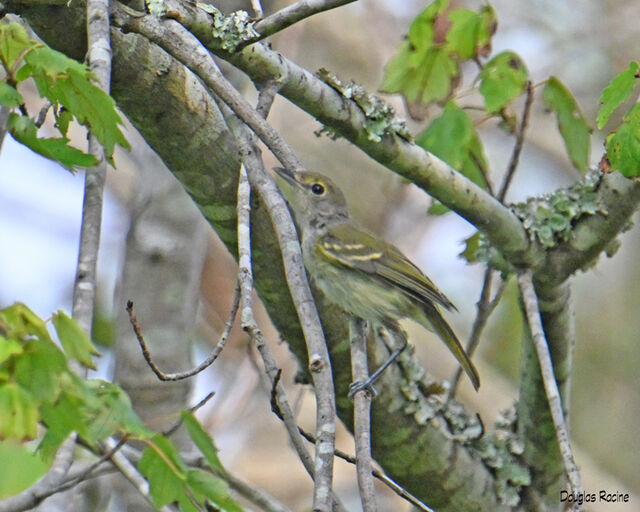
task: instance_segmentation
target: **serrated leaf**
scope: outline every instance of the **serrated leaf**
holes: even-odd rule
[[[87,431],[86,421],[83,421],[85,414],[85,403],[76,396],[63,392],[56,402],[52,404],[43,404],[40,409],[43,421],[47,428],[46,432],[38,447],[38,451],[43,459],[48,463],[52,462],[59,447],[70,434],[75,430],[81,437],[86,437]]]
[[[616,76],[603,91],[600,100],[600,108],[597,117],[597,126],[599,130],[607,123],[612,113],[623,103],[628,100],[638,81],[638,72],[639,66],[638,62],[633,61],[626,70]]]
[[[60,375],[67,370],[66,360],[63,354],[54,344],[37,339],[27,341],[24,345],[24,352],[15,358],[13,376],[18,383],[40,401],[45,402],[54,402],[61,390]]]
[[[114,100],[98,87],[90,82],[78,71],[71,69],[67,71],[67,79],[56,79],[53,89],[60,103],[72,113],[80,123],[88,127],[103,145],[107,159],[112,163],[112,157],[116,144],[130,150],[129,144],[118,126],[122,124],[122,120],[116,110]]]
[[[386,92],[403,94],[409,103],[418,103],[426,105],[432,102],[443,100],[449,96],[454,85],[458,81],[459,71],[458,64],[442,42],[434,41],[434,24],[437,17],[442,14],[448,5],[449,1],[438,1],[432,3],[418,15],[412,23],[409,30],[408,39],[400,48],[397,54],[389,63],[386,68],[382,86],[382,90]]]
[[[432,121],[428,128],[418,136],[416,140],[417,144],[438,157],[480,186],[486,188],[487,184],[480,166],[487,164],[480,139],[475,131],[471,120],[464,110],[457,106],[454,102],[450,101],[446,105],[441,115]]]
[[[96,369],[92,359],[92,355],[100,355],[87,334],[76,322],[63,311],[60,310],[53,314],[52,320],[60,341],[68,357],[72,358],[89,368]]]
[[[39,419],[38,404],[32,395],[15,382],[8,382],[0,386],[0,439],[10,438],[22,441],[34,439],[37,434],[37,428]]]
[[[60,108],[55,115],[55,125],[59,132],[64,136],[67,134],[69,125],[73,119],[73,115],[70,111],[65,108]]]
[[[506,51],[497,55],[488,62],[482,70],[479,76],[481,80],[479,90],[484,98],[486,108],[489,113],[494,113],[499,111],[523,92],[528,79],[528,72],[524,63],[518,55],[514,52]]]
[[[32,335],[44,340],[51,342],[52,341],[44,321],[37,316],[29,307],[22,303],[17,302],[0,311],[0,320],[2,321],[3,327],[6,330],[5,335],[21,340]]]
[[[24,101],[20,93],[13,87],[4,81],[0,81],[0,104],[4,105],[8,107],[17,107],[23,104]]]
[[[42,46],[34,49],[25,56],[25,65],[17,72],[20,79],[33,78],[41,96],[48,98],[52,103],[66,108],[79,122],[89,128],[104,147],[107,159],[111,164],[115,145],[118,144],[125,148],[131,149],[118,125],[122,125],[122,120],[116,110],[114,100],[91,81],[95,77],[86,66],[46,46]],[[61,125],[61,133],[65,135],[68,119],[64,118]]]
[[[243,512],[244,510],[229,494],[227,484],[221,479],[204,471],[195,469],[188,472],[188,484],[199,501],[209,500],[220,512]]]
[[[187,480],[187,470],[180,458],[176,449],[168,439],[160,435],[156,435],[150,440],[150,444],[146,447],[138,464],[139,471],[145,476],[149,483],[149,490],[154,506],[160,508],[170,503],[179,502],[182,506],[186,505],[188,510],[198,511],[191,502],[185,491],[185,484]]]
[[[133,409],[129,396],[122,390],[118,384],[98,379],[86,380],[86,385],[94,397],[94,401],[88,411],[91,416],[88,420],[89,430],[88,436],[93,440],[103,439],[116,432],[126,432],[140,439],[153,437],[154,432],[147,428]]]
[[[456,9],[451,11],[448,16],[452,26],[448,30],[446,38],[449,50],[455,53],[462,59],[470,59],[476,56],[477,50],[486,46],[490,41],[492,28],[495,23],[495,14],[493,10],[490,6],[485,6],[478,12],[466,9]]]
[[[181,411],[181,418],[191,438],[200,451],[204,456],[211,468],[215,470],[224,471],[222,464],[217,455],[218,450],[209,434],[203,429],[201,425],[192,413],[188,411]]]
[[[12,338],[6,338],[0,334],[0,363],[4,362],[12,356],[23,352],[22,345],[16,340]]]
[[[59,138],[40,138],[37,134],[38,129],[35,123],[31,118],[12,113],[9,117],[8,124],[8,128],[12,136],[19,142],[45,157],[53,160],[59,163],[67,169],[72,169],[76,167],[90,167],[95,165],[99,162],[93,155],[85,153],[68,145],[69,140],[65,137]]]
[[[12,441],[6,440],[0,442],[0,500],[2,500],[15,495],[30,487],[46,473],[48,466],[26,446]]]
[[[640,104],[635,104],[628,113],[624,116],[622,125],[613,133],[607,137],[606,143],[607,157],[611,164],[612,170],[617,170],[627,177],[635,177],[640,175]]]
[[[0,60],[7,71],[14,72],[12,68],[16,65],[19,58],[25,54],[25,50],[36,45],[36,41],[30,40],[27,31],[19,24],[15,22],[0,25]]]
[[[591,129],[588,125],[573,95],[556,77],[551,77],[547,82],[544,90],[543,97],[546,107],[557,114],[558,126],[573,165],[582,172],[586,172],[590,151],[590,143]]]

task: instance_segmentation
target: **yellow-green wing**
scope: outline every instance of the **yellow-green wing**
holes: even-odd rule
[[[327,233],[319,238],[317,249],[322,252],[325,258],[335,264],[343,265],[367,274],[373,278],[382,280],[397,287],[416,300],[425,304],[438,303],[448,309],[455,309],[454,305],[449,300],[422,271],[406,258],[397,248],[372,234],[351,224],[344,223],[329,228]]]

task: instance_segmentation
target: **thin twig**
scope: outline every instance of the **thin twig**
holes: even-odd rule
[[[47,99],[44,104],[41,108],[35,122],[36,126],[39,128],[42,126],[46,119],[46,117],[52,105],[51,101]]]
[[[206,396],[193,406],[188,409],[191,413],[195,413],[199,409],[205,405],[217,392],[213,391],[207,394]],[[167,430],[161,433],[163,436],[168,437],[172,435],[181,425],[182,425],[183,421],[181,417],[174,425]]]
[[[404,499],[418,509],[424,512],[434,512],[433,510],[385,474],[373,466],[372,471],[373,476],[399,496]],[[335,449],[334,452],[335,456],[351,464],[356,465],[356,457],[345,452],[339,449]],[[312,443],[316,442],[315,436],[307,432],[302,427],[297,427],[301,436],[305,438],[308,442]],[[282,419],[278,413],[275,411],[279,418]]]
[[[98,163],[95,167],[85,168],[85,183],[79,251],[75,283],[74,285],[72,314],[77,323],[90,334],[93,316],[96,287],[96,273],[104,197],[104,187],[106,176],[106,163],[104,149],[96,137],[90,133],[89,140],[89,152],[96,157]],[[91,71],[96,75],[100,88],[108,94],[110,89],[111,55],[109,13],[109,0],[87,0],[87,9],[88,60]]]
[[[281,86],[281,84],[275,80],[270,80],[259,87],[259,93],[256,111],[265,119],[267,118],[276,96]]]
[[[134,305],[131,300],[127,301],[126,310],[128,313],[130,322],[140,346],[144,359],[160,381],[176,381],[185,379],[193,376],[201,372],[211,365],[217,358],[226,345],[238,310],[240,293],[238,285],[236,286],[233,301],[227,322],[218,342],[207,358],[195,367],[187,371],[172,373],[164,373],[154,362],[144,338],[142,331],[133,310]]]
[[[491,300],[491,285],[493,277],[496,274],[492,268],[486,267],[480,298],[477,304],[477,313],[466,346],[466,351],[469,357],[472,357],[479,343],[483,331],[491,314],[495,309],[501,298],[507,281],[502,281],[500,287],[493,298]],[[462,368],[458,367],[455,372],[450,382],[450,387],[447,396],[447,400],[454,397],[462,375]]]
[[[283,413],[283,420],[291,441],[303,465],[314,481],[314,505],[316,502],[317,482],[314,462],[297,430],[297,426],[294,415],[287,398],[284,387],[280,381],[280,371],[277,367],[274,357],[255,321],[251,302],[253,285],[253,277],[251,265],[250,224],[250,189],[247,170],[254,174],[266,174],[255,139],[247,128],[242,124],[237,135],[240,145],[244,147],[244,160],[241,169],[238,190],[237,215],[238,219],[238,250],[239,270],[238,277],[241,294],[242,311],[241,316],[243,329],[249,334],[263,360],[265,371],[272,383],[272,395],[276,397],[278,406]],[[330,489],[331,507],[334,511],[342,511],[346,510]],[[326,454],[320,452],[316,444],[316,460],[327,458]]]
[[[560,395],[554,375],[553,364],[544,332],[540,315],[538,301],[532,279],[532,271],[528,269],[518,273],[518,281],[522,296],[524,307],[532,338],[537,354],[543,382],[560,451],[571,491],[577,497],[582,490],[580,475],[571,448]]]
[[[283,504],[265,492],[251,484],[226,471],[221,476],[229,485],[229,486],[239,494],[259,507],[266,512],[290,512],[290,510]]]
[[[263,11],[260,0],[251,0],[251,5],[254,12],[256,18],[262,18],[264,14]]]
[[[516,170],[518,164],[524,141],[524,135],[526,130],[531,109],[534,97],[533,92],[533,88],[531,82],[527,82],[526,89],[525,103],[520,123],[516,137],[516,141],[508,167],[497,197],[499,201],[503,202]]]
[[[354,2],[356,0],[301,0],[282,9],[270,15],[256,23],[254,27],[261,37],[249,42],[252,43],[275,33],[296,23],[301,20],[318,13],[336,8],[346,4]]]
[[[372,476],[370,414],[372,397],[370,391],[365,388],[355,392],[354,397],[354,434],[356,454],[356,472],[363,512],[377,512],[377,506]],[[353,382],[365,382],[369,377],[367,355],[367,347],[365,323],[362,319],[351,317],[349,323],[352,377]]]

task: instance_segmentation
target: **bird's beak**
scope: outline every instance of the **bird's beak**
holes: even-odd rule
[[[296,174],[294,172],[282,167],[274,167],[273,169],[277,176],[281,178],[287,183],[295,188],[301,188],[301,185],[297,178]]]

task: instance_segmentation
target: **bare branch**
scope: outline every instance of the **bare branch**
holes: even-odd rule
[[[259,506],[263,510],[267,512],[290,512],[290,510],[283,504],[262,490],[230,473],[225,471],[225,473],[221,476],[229,485],[229,486],[239,494],[251,502]]]
[[[362,507],[364,512],[377,512],[377,506],[372,476],[371,441],[371,434],[370,413],[372,396],[368,389],[364,388],[354,392],[354,434],[356,453],[356,469]],[[366,323],[361,319],[352,317],[349,322],[350,332],[352,382],[365,382],[369,377],[367,356]]]
[[[372,470],[372,475],[385,485],[400,497],[404,499],[419,510],[425,512],[434,512],[431,508],[426,505],[408,491],[394,481],[384,473],[374,467]],[[334,452],[335,456],[351,464],[356,465],[356,457],[345,452],[337,448]],[[301,436],[311,443],[315,443],[316,441],[315,437],[300,427],[297,428]],[[278,412],[275,413],[282,419],[278,413]]]
[[[230,313],[222,333],[218,342],[206,359],[194,368],[183,372],[169,373],[164,373],[154,362],[144,338],[142,331],[133,310],[134,305],[131,300],[127,301],[126,310],[129,315],[129,319],[142,351],[143,357],[152,370],[161,381],[177,381],[189,378],[201,372],[212,364],[217,358],[226,345],[238,310],[240,293],[239,287],[236,287]]]
[[[532,82],[527,82],[526,90],[525,103],[520,123],[516,137],[516,143],[509,163],[508,168],[501,186],[497,198],[502,202],[503,202],[518,164],[524,141],[524,136],[528,122],[528,120],[534,98]]]
[[[262,39],[292,25],[303,19],[324,11],[330,10],[355,1],[356,0],[301,0],[290,5],[270,15],[256,23],[254,27],[260,35]]]
[[[249,189],[247,170],[251,172],[252,177],[261,176],[263,179],[257,181],[259,190],[270,212],[275,221],[274,201],[278,193],[272,190],[268,197],[272,197],[271,202],[264,196],[264,177],[270,178],[263,167],[255,139],[244,125],[238,128],[238,138],[244,154],[244,163],[241,169],[238,197],[238,236],[239,280],[242,298],[242,319],[243,327],[251,336],[263,359],[267,373],[272,381],[275,392],[287,418],[285,425],[295,448],[305,468],[314,480],[314,507],[325,507],[323,509],[344,510],[338,499],[331,490],[333,459],[333,449],[335,441],[335,429],[328,429],[324,426],[331,422],[335,428],[335,414],[333,384],[329,371],[329,383],[321,382],[321,387],[316,384],[317,422],[319,441],[316,445],[316,463],[314,464],[297,432],[295,418],[286,398],[283,387],[279,380],[279,372],[272,354],[255,322],[251,305],[251,293],[253,286],[251,263],[249,208]],[[328,444],[332,448],[329,454],[323,451]],[[334,415],[330,418],[322,417],[328,412]],[[281,242],[281,248],[284,254],[286,245]],[[290,287],[299,285],[290,281]],[[331,409],[327,409],[326,404],[331,404]],[[279,225],[274,222],[277,232]],[[294,238],[299,250],[299,242]],[[314,379],[315,384],[320,379]],[[292,229],[293,224],[289,216]]]
[[[576,465],[570,444],[567,426],[565,421],[560,394],[556,382],[550,352],[544,333],[540,316],[537,296],[534,288],[531,269],[518,273],[518,281],[522,295],[525,312],[537,354],[543,382],[549,405],[559,447],[563,460],[571,491],[576,497],[582,490],[581,481],[579,471]]]
[[[495,309],[501,298],[507,281],[504,280],[492,300],[491,296],[492,280],[495,274],[494,270],[488,266],[486,267],[480,298],[477,304],[477,313],[466,346],[466,351],[470,358],[475,351],[478,345],[487,322],[490,316]],[[447,400],[454,397],[462,375],[462,368],[458,366],[452,378],[449,390],[447,394]]]
[[[94,135],[89,135],[89,151],[99,162],[95,167],[85,168],[85,183],[79,253],[73,296],[73,317],[86,332],[90,333],[92,323],[95,297],[97,260],[100,241],[104,188],[106,176],[106,161],[103,147]],[[97,76],[99,85],[103,91],[109,93],[110,86],[111,64],[110,29],[109,20],[109,0],[87,0],[87,9],[88,62],[92,72]]]

